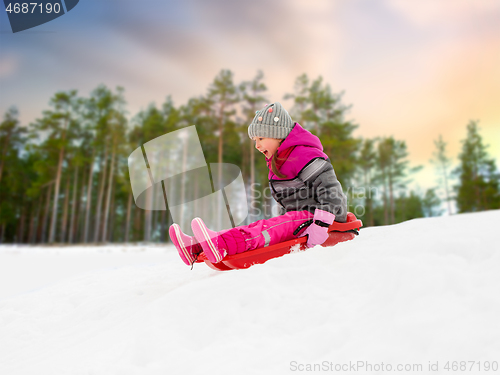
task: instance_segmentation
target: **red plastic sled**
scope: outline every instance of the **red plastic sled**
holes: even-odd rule
[[[307,236],[302,237],[270,246],[244,252],[239,254],[226,256],[221,262],[215,264],[209,261],[203,253],[197,259],[196,263],[204,262],[212,269],[220,271],[225,271],[235,269],[245,269],[255,264],[262,264],[271,259],[280,257],[291,252],[291,248],[296,244],[300,244],[299,251],[306,250]],[[334,222],[329,228],[329,237],[321,246],[326,247],[335,245],[340,242],[344,242],[354,239],[362,225],[362,221],[356,218],[354,214],[348,213],[346,223],[342,223]]]

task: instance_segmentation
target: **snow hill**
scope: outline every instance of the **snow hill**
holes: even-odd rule
[[[391,226],[364,229],[356,240],[328,248],[316,247],[240,271],[216,272],[199,263],[192,272],[181,262],[173,248],[142,247],[140,252],[124,248],[30,248],[0,247],[0,271],[9,269],[12,276],[23,273],[25,265],[30,269],[30,280],[36,280],[50,261],[52,274],[60,273],[62,277],[46,286],[0,300],[0,374],[11,375],[34,374],[62,375],[227,374],[282,374],[312,372],[352,373],[355,365],[358,373],[452,373],[453,361],[467,361],[465,374],[489,374],[500,362],[500,249],[498,237],[500,210],[480,213],[414,220]],[[65,266],[69,260],[129,259],[116,266],[103,262],[104,267],[68,275]],[[32,259],[41,265],[38,272],[33,268]],[[11,282],[0,276],[1,283]]]

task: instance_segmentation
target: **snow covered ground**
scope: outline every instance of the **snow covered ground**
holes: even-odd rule
[[[322,372],[343,373],[495,374],[500,372],[500,295],[500,210],[481,213],[415,220],[391,226],[364,229],[358,239],[329,248],[316,247],[240,271],[216,272],[199,263],[192,271],[180,261],[173,247],[133,246],[36,248],[0,246],[0,375],[37,374],[59,375],[206,374],[276,374]]]

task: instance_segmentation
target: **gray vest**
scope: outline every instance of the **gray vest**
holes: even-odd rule
[[[295,178],[286,180],[277,180],[271,179],[269,182],[273,198],[278,202],[280,215],[290,211],[299,211],[306,210],[312,213],[318,208],[334,214],[336,222],[346,222],[347,210],[347,199],[342,190],[342,186],[336,177],[333,167],[329,159],[325,159],[318,157],[310,161],[298,174]]]

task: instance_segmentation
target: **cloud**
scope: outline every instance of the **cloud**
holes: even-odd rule
[[[384,0],[388,7],[392,8],[416,26],[425,27],[438,23],[442,24],[457,23],[486,16],[496,12],[497,18],[500,11],[500,3],[496,0],[483,0],[479,1],[475,0],[420,0],[416,1],[400,0]]]
[[[1,57],[0,60],[0,79],[5,78],[13,77],[18,70],[19,66],[19,58],[13,55],[6,55],[8,56]]]
[[[287,71],[306,71],[312,66],[319,70],[324,70],[330,59],[325,57],[325,52],[331,51],[340,39],[334,21],[335,2],[317,0],[306,3],[302,0],[288,1],[226,1],[222,0],[208,1],[194,0],[184,2],[176,9],[158,9],[158,13],[169,14],[162,20],[157,19],[149,13],[134,12],[132,7],[125,13],[111,14],[107,21],[110,27],[122,36],[148,49],[158,56],[182,67],[187,73],[199,77],[213,76],[220,68],[237,66],[242,69],[255,69],[279,65]]]
[[[37,96],[44,107],[48,94],[57,89],[77,88],[84,94],[101,82],[113,88],[117,83],[125,87],[131,116],[152,101],[159,103],[170,93],[178,106],[191,97],[203,94],[220,69],[226,68],[235,72],[235,82],[251,79],[260,68],[264,71],[268,100],[281,100],[286,107],[292,104],[282,99],[282,95],[293,90],[294,78],[305,72],[311,79],[321,75],[335,92],[345,89],[344,103],[353,104],[352,117],[360,124],[359,133],[364,136],[391,135],[408,140],[412,157],[427,160],[431,152],[433,138],[441,131],[454,134],[451,142],[457,148],[468,118],[479,118],[486,131],[493,125],[498,112],[492,104],[498,96],[498,54],[500,23],[491,21],[498,15],[497,7],[490,1],[418,2],[383,0],[377,2],[284,0],[268,1],[187,0],[182,2],[109,0],[99,3],[99,13],[94,6],[82,4],[77,13],[81,19],[71,34],[50,36],[26,34],[23,40],[17,38],[0,62],[0,77],[12,76],[20,68],[14,54],[22,50],[23,69],[15,83],[3,86],[21,107],[27,102],[32,108],[36,97],[26,100],[25,96],[34,82],[45,91]]]

